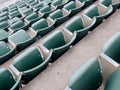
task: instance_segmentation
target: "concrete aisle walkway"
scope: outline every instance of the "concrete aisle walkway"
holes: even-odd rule
[[[35,78],[28,84],[23,88],[21,89],[24,90],[64,90],[68,82],[69,77],[84,63],[87,59],[97,57],[100,53],[102,49],[102,47],[107,40],[115,33],[120,31],[120,10],[117,10],[117,11],[100,25],[90,33],[78,43],[62,56],[55,62],[52,64],[44,71]]]

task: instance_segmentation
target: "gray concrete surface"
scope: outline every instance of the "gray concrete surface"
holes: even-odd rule
[[[107,40],[115,33],[120,31],[120,10],[117,10],[117,11],[100,25],[95,29],[91,32],[84,38],[73,47],[70,49],[56,61],[49,66],[46,70],[41,73],[29,83],[24,87],[23,86],[22,90],[65,90],[63,89],[67,86],[69,77],[84,63],[90,58],[92,58],[96,57],[101,53],[102,47]],[[17,57],[20,54],[24,52],[26,49],[25,50],[18,54],[7,62],[0,66],[5,66],[5,67],[12,63],[12,62],[16,56]],[[36,42],[29,47],[27,49],[33,46],[35,46],[40,43],[42,39],[46,37],[47,35],[46,36]],[[64,24],[61,25],[61,26],[56,29],[61,29]],[[51,33],[52,33],[51,31],[48,35]],[[16,0],[12,0],[14,1]],[[11,3],[13,3],[12,1]],[[7,5],[6,3],[5,5]]]

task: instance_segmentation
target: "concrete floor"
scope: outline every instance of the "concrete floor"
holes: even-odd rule
[[[101,53],[102,47],[107,40],[115,33],[120,31],[120,10],[117,10],[117,11],[101,24],[91,32],[84,38],[74,46],[70,49],[56,61],[53,63],[45,70],[41,73],[29,83],[24,87],[23,86],[22,90],[65,90],[63,89],[67,86],[69,78],[78,68],[90,58],[99,57],[97,56]],[[8,64],[12,63],[15,57],[24,52],[26,49],[25,50],[18,54],[10,60],[2,65],[3,66],[8,66]],[[37,46],[35,45],[40,43],[40,42],[43,38],[40,40],[39,40],[35,43],[29,47],[27,49],[31,47],[32,46]],[[61,28],[61,26],[57,28]],[[62,27],[64,25],[63,23]],[[47,36],[46,34],[45,38]]]

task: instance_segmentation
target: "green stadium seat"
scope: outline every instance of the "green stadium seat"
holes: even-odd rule
[[[33,6],[33,10],[36,11],[44,7],[44,5],[41,1],[41,3],[38,3]]]
[[[32,24],[42,18],[44,16],[42,14],[38,14],[35,12],[32,13],[24,18],[24,20],[30,22]]]
[[[76,33],[70,33],[70,32],[66,30],[62,31],[61,30],[57,30],[55,31],[45,38],[43,39],[42,44],[46,49],[51,50],[53,51],[52,56],[50,62],[53,62],[63,54],[69,49],[71,45],[74,41],[76,37]]]
[[[9,12],[9,16],[10,18],[19,17],[21,18],[22,17],[19,11],[14,11],[10,13]]]
[[[33,33],[32,31],[33,35],[32,36],[28,34],[29,33],[24,30],[20,30],[18,31],[10,36],[9,35],[8,40],[10,43],[14,43],[16,45],[17,51],[20,51],[24,49],[30,45],[35,41],[35,36],[36,38],[37,33]],[[22,36],[22,37],[21,38],[21,36]]]
[[[26,0],[26,2],[30,4],[31,3],[35,2],[35,0]]]
[[[85,16],[86,15],[82,15],[80,16],[76,16],[70,20],[66,23],[63,29],[69,30],[69,31],[73,33],[74,32],[78,33],[77,34],[76,39],[74,43],[75,44],[76,43],[83,38],[83,37],[87,35],[89,30],[91,30],[91,27],[95,24],[96,20],[95,18],[93,19],[91,19]]]
[[[27,8],[29,9],[25,9],[22,11],[21,12],[22,17],[24,17],[34,12],[33,11],[31,8]]]
[[[51,4],[53,0],[38,0],[39,2],[43,2],[47,4],[48,5],[50,5]]]
[[[1,29],[8,30],[9,25],[7,21],[4,21],[0,23],[0,31]]]
[[[70,1],[68,0],[53,0],[51,4],[51,5],[56,6],[58,6],[56,7],[60,9],[63,8],[64,5]]]
[[[100,0],[100,3],[108,7],[111,5],[112,5],[113,9],[114,12],[118,7],[119,9],[120,3],[120,1],[118,0]]]
[[[8,7],[8,9],[11,9],[16,8],[18,7],[14,4],[10,4]]]
[[[120,80],[120,68],[118,68],[115,72],[114,71],[108,79],[107,79],[104,90],[119,90],[120,88],[120,84],[119,86]]]
[[[57,7],[53,6],[45,5],[47,6],[42,7],[44,8],[39,9],[38,13],[42,15],[44,15],[44,17],[48,17],[50,13],[51,13],[57,9]]]
[[[81,10],[84,6],[84,1],[82,4],[80,1],[74,0],[76,1],[71,1],[65,5],[64,6],[63,8],[67,10],[67,11],[71,11],[70,17],[71,16],[72,16],[76,14],[81,11]]]
[[[0,23],[8,20],[9,19],[8,16],[2,16],[4,17],[0,17]]]
[[[43,18],[41,19],[36,22],[32,24],[30,29],[32,29],[38,33],[38,36],[42,36],[46,35],[46,34],[54,29],[54,26],[52,26],[56,23],[53,21],[48,20],[50,19],[45,19]]]
[[[21,77],[22,76],[21,73],[19,74],[18,78],[16,78],[12,75],[14,74],[10,72],[12,71],[7,70],[9,69],[4,68],[0,68],[0,81],[1,85],[0,83],[0,89],[3,90],[19,90]]]
[[[29,22],[26,22],[22,20],[20,20],[10,25],[10,28],[8,28],[10,32],[11,30],[12,33],[17,31],[21,29],[28,30],[29,26],[30,26]]]
[[[29,7],[31,7],[32,8],[35,4],[36,6],[37,2],[31,2],[33,3],[29,3]]]
[[[118,32],[114,34],[104,45],[102,49],[102,52],[99,56],[100,59],[99,59],[101,63],[103,73],[103,77],[104,77],[106,81],[108,77],[114,72],[116,71],[114,70],[118,70],[117,69],[120,65],[119,66],[120,60],[120,50],[119,52],[120,48],[120,42],[119,44],[120,40],[119,41],[120,38],[120,32]]]
[[[51,51],[47,53],[46,52],[46,56],[45,54],[43,58],[42,56],[41,49],[34,47],[32,47],[28,49],[23,53],[14,59],[14,61],[12,65],[10,66],[13,71],[16,71],[17,70],[18,71],[23,73],[22,79],[22,83],[26,84],[31,80],[37,75],[45,69],[47,68],[49,61],[50,58],[52,53]],[[14,70],[15,68],[16,70]]]
[[[16,22],[21,20],[21,18],[17,17],[15,17],[8,20],[8,21],[10,25]]]
[[[57,27],[58,26],[67,20],[69,15],[70,15],[71,12],[69,11],[70,12],[63,10],[65,9],[60,10],[62,9],[59,9],[55,11],[48,15],[50,16],[48,18],[54,21],[55,21],[55,26]]]
[[[11,58],[11,57],[15,55],[15,51],[16,47],[15,45],[11,44],[12,47],[10,48],[7,43],[3,42],[5,41],[0,41],[0,64],[4,63],[6,61]]]
[[[112,6],[107,7],[99,3],[100,4],[90,6],[90,7],[86,9],[83,13],[89,17],[91,18],[96,17],[96,22],[95,27],[99,25],[103,20],[104,19],[108,17],[112,12],[113,10]]]
[[[88,6],[94,2],[95,1],[97,0],[77,0],[83,3],[84,2],[85,3],[84,8]]]
[[[18,8],[11,8],[13,9],[9,9],[9,13],[11,13],[15,11],[18,11]]]
[[[0,17],[8,16],[8,12],[2,12],[1,14],[0,12]]]
[[[8,12],[8,8],[6,7],[5,7],[0,10],[2,12]]]
[[[105,54],[113,60],[118,63],[120,63],[120,42],[119,44],[120,40],[120,33],[119,32],[117,33],[115,35],[114,34],[112,38],[111,36],[111,39],[107,41],[103,47],[103,53]]]
[[[70,78],[68,84],[68,89],[64,89],[67,90],[99,90],[97,89],[101,86],[102,82],[102,77],[101,72],[100,65],[97,59],[91,59],[89,60],[78,69]]]
[[[0,30],[0,41],[7,41],[7,39],[9,35],[5,30]]]

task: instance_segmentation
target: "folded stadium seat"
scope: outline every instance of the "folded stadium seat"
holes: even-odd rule
[[[12,33],[13,33],[21,29],[28,30],[28,29],[30,25],[30,23],[22,20],[20,20],[16,22],[10,25],[11,26],[7,29]]]
[[[7,16],[2,16],[4,17],[0,17],[0,23],[8,20],[10,18]]]
[[[1,8],[0,12],[8,12],[8,7],[3,7],[5,8]]]
[[[76,16],[70,20],[66,23],[63,29],[66,30],[68,30],[73,33],[74,32],[78,33],[77,34],[75,42],[73,44],[77,43],[77,42],[83,38],[83,37],[87,35],[89,30],[91,30],[91,27],[95,24],[96,20],[96,18],[91,19],[85,16],[86,15],[82,15],[80,16]]]
[[[29,9],[25,9],[22,11],[21,12],[22,17],[24,17],[34,12],[33,11],[31,8],[27,8]]]
[[[23,3],[19,5],[18,4],[18,8],[27,7],[27,4]]]
[[[102,52],[100,55],[101,66],[103,67],[103,74],[104,72],[103,76],[106,77],[107,77],[112,73],[119,67],[120,59],[120,32],[118,32],[112,36],[105,44],[103,47]],[[107,69],[104,69],[105,68]]]
[[[8,16],[8,12],[4,11],[6,12],[1,12],[0,15],[0,17]]]
[[[32,13],[24,18],[24,19],[26,22],[30,22],[30,24],[32,24],[42,18],[44,16],[42,14],[38,14],[35,12]]]
[[[60,9],[64,7],[63,6],[69,2],[69,0],[53,0],[51,4],[51,5],[56,6],[58,6],[56,7]]]
[[[11,43],[15,44],[16,45],[17,51],[21,51],[33,43],[35,40],[37,33],[31,30],[31,34],[26,31],[21,29],[22,30],[20,30],[8,37],[8,42]],[[29,32],[30,32],[30,31],[29,30]],[[22,37],[21,38],[21,36],[22,36]]]
[[[25,10],[30,9],[26,6],[25,7],[21,7],[17,9],[21,12]]]
[[[50,56],[51,58],[52,53],[51,51],[46,53],[39,48],[33,47],[32,47],[28,49],[23,53],[14,59],[14,61],[12,65],[10,65],[11,70],[16,73],[18,72],[22,72],[23,73],[22,76],[23,74],[22,79],[22,83],[25,84],[26,84],[41,72],[45,69],[47,68],[49,62]]]
[[[27,0],[25,1],[29,4],[35,2],[35,0]]]
[[[0,41],[0,64],[4,63],[6,61],[11,58],[11,57],[15,55],[15,52],[16,46],[12,44],[8,43],[8,44],[3,41]],[[9,45],[9,46],[8,47],[8,45]]]
[[[10,4],[8,7],[8,9],[16,8],[18,7],[14,4]]]
[[[98,90],[99,86],[100,87],[102,83],[102,77],[100,65],[98,60],[96,59],[91,59],[89,60],[78,69],[70,78],[68,83],[68,87],[64,90]],[[101,90],[100,88],[99,90]]]
[[[39,2],[33,2],[28,4],[30,8],[31,8]]]
[[[120,5],[120,1],[118,0],[100,0],[100,3],[108,7],[111,5],[112,5],[113,9],[114,12]]]
[[[45,19],[43,18],[37,21],[38,22],[33,23],[29,29],[33,30],[37,32],[37,35],[38,37],[41,36],[47,35],[46,34],[54,29],[54,26],[55,22],[48,19]]]
[[[114,72],[113,72],[107,80],[107,82],[106,82],[104,90],[119,90],[120,88],[120,84],[119,86],[120,82],[120,68],[119,68]]]
[[[5,30],[0,30],[0,41],[7,41],[7,39],[9,35]]]
[[[37,11],[45,6],[45,4],[41,2],[36,4],[32,7],[34,11]]]
[[[20,72],[18,76],[18,77],[15,78],[13,75],[13,73],[10,73],[12,72],[7,69],[2,67],[1,69],[0,67],[0,78],[1,76],[0,81],[1,84],[0,85],[0,90],[19,90],[20,85],[21,81],[21,76],[22,76]]]
[[[2,12],[8,12],[8,8],[6,7],[5,7],[0,10]]]
[[[9,26],[9,25],[7,21],[4,21],[0,23],[0,30],[3,29],[7,31]]]
[[[72,33],[66,30],[62,31],[63,30],[57,30],[55,31],[45,38],[43,39],[40,46],[42,47],[42,46],[49,50],[52,50],[52,56],[50,62],[53,62],[63,54],[69,49],[71,45],[74,41],[76,37],[76,33]]]
[[[83,8],[87,7],[88,6],[94,2],[95,1],[97,0],[77,0],[83,3],[84,1],[85,4]]]
[[[10,25],[16,22],[21,20],[21,18],[17,17],[16,17],[9,19],[8,22]]]
[[[56,10],[58,8],[56,7],[52,5],[53,6],[49,5],[51,6],[47,5],[43,7],[44,8],[39,9],[38,13],[44,16],[45,18],[49,16],[49,14]]]
[[[9,9],[9,13],[11,13],[15,11],[18,11],[18,8],[11,8],[13,9]]]
[[[84,7],[84,1],[82,4],[80,1],[76,0],[75,1],[71,1],[65,5],[64,6],[63,8],[68,11],[71,11],[70,17],[76,14],[81,11],[82,7]]]
[[[50,5],[51,4],[53,0],[38,0],[38,2],[43,2],[47,4],[48,5]]]
[[[111,14],[113,9],[112,6],[107,7],[99,3],[97,5],[93,5],[88,8],[84,11],[83,10],[83,14],[84,14],[91,18],[96,17],[96,24],[92,27],[94,28],[100,24],[103,20],[104,19],[108,17],[109,15],[110,14]]]
[[[55,21],[55,27],[59,26],[61,24],[67,20],[68,20],[68,16],[70,15],[71,11],[67,11],[63,9],[61,10],[62,9],[58,9],[55,11],[48,15],[50,16],[47,18],[53,21]]]
[[[21,18],[22,16],[19,11],[14,11],[10,13],[9,14],[9,18],[12,18],[17,17]]]

